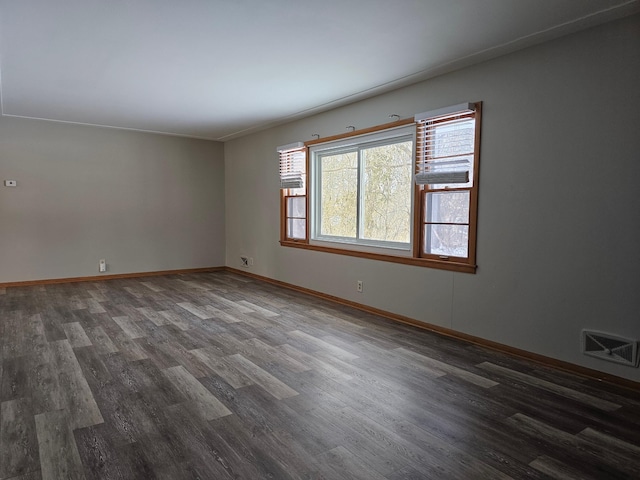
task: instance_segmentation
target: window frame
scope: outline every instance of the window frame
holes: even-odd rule
[[[475,265],[476,245],[477,211],[479,151],[481,108],[481,101],[473,105],[473,111],[462,112],[458,114],[446,114],[442,119],[435,115],[433,122],[435,126],[470,117],[474,119],[474,148],[473,175],[469,178],[471,186],[464,185],[459,187],[451,186],[438,187],[432,184],[418,185],[420,192],[419,198],[420,204],[420,211],[419,220],[416,225],[421,231],[418,245],[415,251],[416,256],[426,259],[448,261],[456,263],[469,263]],[[425,219],[427,215],[426,198],[428,194],[444,194],[458,192],[469,192],[469,218],[468,223],[454,223],[458,225],[468,225],[469,232],[467,245],[468,247],[467,256],[463,257],[425,252],[425,237],[424,228],[426,224],[439,225],[444,224],[440,222],[429,222]],[[429,161],[428,158],[420,159],[416,158],[416,172],[419,168],[417,164],[421,161]],[[415,126],[419,131],[419,125],[417,121]]]
[[[281,189],[280,213],[281,223],[280,245],[282,246],[357,257],[423,267],[467,273],[476,273],[478,198],[480,150],[481,139],[482,102],[471,103],[474,108],[475,130],[473,163],[473,187],[464,190],[470,192],[469,207],[469,226],[468,257],[452,257],[442,258],[437,255],[422,255],[424,204],[424,195],[429,194],[428,185],[418,185],[413,180],[413,208],[411,248],[406,255],[401,254],[402,250],[392,253],[390,248],[381,249],[374,246],[366,246],[350,245],[346,248],[342,247],[343,243],[310,241],[311,235],[310,223],[315,221],[311,208],[311,187],[309,183],[310,161],[310,147],[316,145],[413,124],[418,128],[418,123],[412,118],[401,120],[343,134],[311,140],[304,143],[306,150],[305,191],[306,211],[306,237],[302,239],[290,239],[286,237],[287,208],[285,203],[289,190]],[[417,151],[418,145],[415,140],[414,145]],[[414,164],[416,152],[414,150]],[[453,188],[446,191],[457,190]]]
[[[285,220],[283,236],[289,241],[300,242],[306,242],[308,235],[309,223],[308,225],[307,195],[296,195],[287,194],[283,195],[285,214],[284,220]],[[290,220],[304,220],[305,224],[305,236],[300,238],[292,236],[289,236],[289,230],[288,226]],[[303,198],[305,205],[305,216],[297,216],[289,211],[289,199],[296,199],[298,198]]]
[[[368,149],[410,141],[412,142],[411,164],[408,169],[413,170],[415,146],[415,129],[410,129],[411,125],[402,125],[375,132],[355,136],[351,136],[331,142],[322,142],[322,148],[309,147],[309,160],[310,174],[309,183],[310,193],[309,193],[311,212],[309,244],[340,248],[387,253],[394,255],[412,255],[412,248],[414,223],[412,217],[415,199],[414,195],[410,194],[411,209],[408,220],[409,233],[407,242],[399,242],[370,239],[365,238],[363,231],[365,205],[363,200],[364,160],[361,153]],[[337,155],[341,153],[355,153],[357,165],[356,226],[356,236],[352,238],[325,234],[321,233],[322,218],[321,214],[322,206],[322,176],[321,159],[325,156]],[[411,173],[411,187],[413,184],[413,174]],[[348,138],[353,138],[354,142],[349,142]]]
[[[296,143],[278,147],[280,168],[280,176],[282,184],[283,172],[287,174],[293,164],[288,157],[298,152],[304,156],[302,178],[303,188],[280,188],[281,196],[280,209],[281,215],[280,236],[281,242],[308,243],[309,233],[309,205],[308,182],[308,147],[303,144],[299,145]],[[288,234],[288,219],[305,219],[305,234],[303,238],[290,237]],[[299,198],[301,197],[305,198],[305,217],[297,217],[289,213],[288,202],[288,198]],[[304,193],[298,192],[304,188]]]

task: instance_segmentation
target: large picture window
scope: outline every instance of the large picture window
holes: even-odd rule
[[[414,127],[406,127],[316,146],[310,148],[312,193],[311,200],[313,216],[311,240],[317,242],[335,242],[350,245],[411,250],[413,189]]]
[[[408,264],[473,273],[476,269],[476,242],[481,103],[455,105],[417,115],[413,118],[329,138],[312,140],[281,153],[281,245]],[[296,168],[288,157],[293,151],[298,161]]]

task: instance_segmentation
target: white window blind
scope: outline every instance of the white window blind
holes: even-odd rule
[[[418,185],[450,185],[463,188],[472,186],[473,179],[475,120],[474,104],[466,103],[415,115],[415,120],[417,124],[417,136],[416,169],[415,180]]]
[[[306,168],[306,150],[302,141],[290,144],[281,146],[277,148],[279,156],[280,189],[287,189],[302,188],[304,185],[304,179]]]

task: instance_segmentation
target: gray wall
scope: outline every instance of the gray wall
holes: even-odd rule
[[[640,381],[639,370],[586,357],[580,353],[580,332],[584,327],[640,339],[640,93],[640,16],[636,16],[573,35],[365,101],[225,143],[226,239],[226,264],[238,268],[241,254],[255,258],[251,272],[540,354]],[[389,113],[408,117],[416,113],[461,102],[484,101],[480,180],[477,274],[463,274],[289,248],[279,246],[279,202],[276,145],[311,139],[314,132],[324,136],[345,132],[347,124],[362,128],[387,122]],[[357,279],[364,280],[364,293],[355,292]]]
[[[222,143],[41,121],[5,117],[0,119],[0,282],[7,282],[98,275],[98,259],[106,258],[110,274],[219,266],[224,265],[224,164]],[[18,188],[4,187],[4,179],[18,180]]]

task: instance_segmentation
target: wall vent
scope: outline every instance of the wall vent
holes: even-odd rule
[[[634,367],[638,366],[638,342],[634,340],[596,331],[582,330],[582,350],[584,354],[601,359]]]

